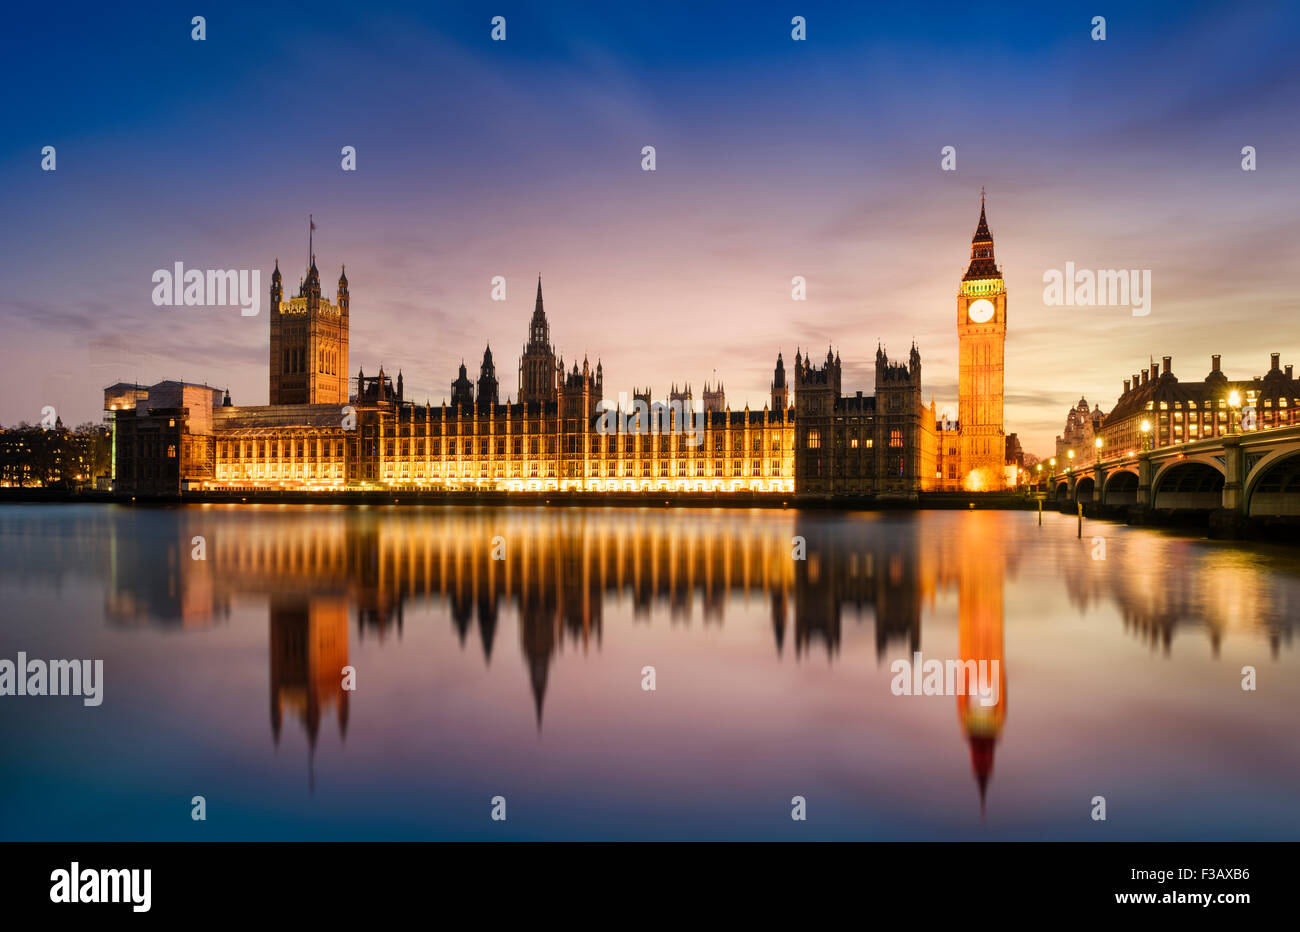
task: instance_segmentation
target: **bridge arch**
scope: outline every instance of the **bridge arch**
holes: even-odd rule
[[[1129,469],[1118,469],[1109,474],[1103,488],[1103,504],[1110,506],[1136,505],[1139,480],[1137,471]]]
[[[1064,503],[1070,500],[1068,481],[1062,481],[1056,486],[1055,493],[1055,498],[1058,503]]]
[[[1247,486],[1246,513],[1253,517],[1300,516],[1300,450],[1293,449],[1268,458],[1260,462],[1252,472]]]
[[[1222,507],[1225,476],[1221,466],[1216,461],[1198,457],[1194,458],[1174,460],[1159,471],[1152,484],[1152,508],[1158,510],[1215,510]]]
[[[1081,476],[1076,481],[1074,493],[1074,502],[1092,503],[1094,499],[1095,485],[1095,481],[1092,476]]]

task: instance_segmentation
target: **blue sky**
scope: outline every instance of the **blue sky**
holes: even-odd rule
[[[732,405],[763,405],[776,352],[835,344],[845,363],[845,391],[871,390],[875,341],[903,354],[914,337],[922,352],[927,391],[942,408],[956,403],[955,297],[985,185],[998,255],[1008,282],[1007,426],[1042,454],[1080,394],[1110,409],[1124,379],[1153,356],[1172,355],[1179,377],[1202,379],[1215,352],[1233,378],[1261,374],[1273,350],[1298,363],[1296,248],[1300,7],[1294,4],[899,4],[603,5],[563,3],[494,5],[223,4],[221,9],[158,4],[14,9],[5,32],[0,177],[3,181],[6,365],[0,368],[0,424],[36,419],[49,403],[73,423],[97,416],[102,386],[124,379],[182,378],[230,386],[236,403],[265,403],[267,317],[243,318],[235,308],[156,308],[150,301],[152,271],[173,266],[262,269],[264,288],[278,256],[288,285],[306,264],[306,215],[317,217],[317,261],[328,284],[346,262],[354,309],[350,367],[403,369],[409,396],[441,400],[463,356],[473,369],[489,340],[508,394],[540,272],[555,341],[567,359],[601,357],[610,391],[723,378]],[[1042,274],[1069,261],[1081,268],[1152,269],[1153,313],[1044,306]],[[939,171],[940,149],[957,147],[957,172]],[[492,276],[507,277],[508,301],[489,300]],[[790,278],[808,279],[808,301],[790,301]],[[492,15],[507,17],[507,41],[490,41]],[[642,145],[657,147],[657,171],[640,171]],[[1242,172],[1240,149],[1256,146],[1259,170]],[[357,147],[357,172],[340,170],[342,146]],[[207,40],[190,40],[193,14],[207,16]],[[808,40],[792,42],[790,18],[806,16]],[[57,147],[57,171],[39,169],[44,145]],[[1107,16],[1106,41],[1090,39],[1094,15]]]

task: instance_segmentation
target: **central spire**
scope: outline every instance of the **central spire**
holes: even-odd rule
[[[544,310],[541,278],[539,274],[535,306],[529,330],[529,345],[537,347],[544,347],[549,346],[549,327]]]

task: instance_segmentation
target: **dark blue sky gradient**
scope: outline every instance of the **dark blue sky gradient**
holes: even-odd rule
[[[328,283],[347,262],[354,307],[351,366],[403,368],[411,395],[441,400],[462,356],[473,366],[490,339],[508,394],[538,272],[544,275],[553,336],[567,359],[601,356],[612,391],[723,377],[732,405],[763,405],[775,352],[834,343],[846,361],[845,390],[870,389],[875,340],[900,353],[916,338],[937,404],[955,405],[954,294],[967,256],[982,184],[1010,292],[1007,423],[1042,454],[1080,393],[1109,409],[1124,378],[1151,357],[1172,353],[1179,376],[1201,379],[1217,351],[1232,377],[1261,374],[1271,350],[1300,356],[1295,314],[1300,4],[939,4],[655,4],[651,6],[551,3],[482,5],[170,4],[23,6],[8,12],[3,61],[4,290],[0,310],[7,337],[0,422],[35,420],[46,403],[74,422],[97,416],[100,387],[122,379],[182,378],[230,385],[237,404],[266,402],[266,315],[241,319],[235,309],[153,308],[150,276],[156,268],[261,268],[264,290],[277,255],[289,283],[306,263],[306,215],[317,216],[317,258]],[[1153,315],[1044,307],[1042,273],[1070,261],[1087,268],[1152,268]],[[489,302],[489,280],[508,276],[509,301]],[[809,302],[790,302],[791,276],[808,277]],[[939,172],[939,149],[957,146],[958,172]],[[1258,147],[1259,172],[1240,171],[1241,146]],[[640,148],[657,146],[658,172],[640,172]],[[358,172],[339,170],[341,146],[358,148]],[[39,171],[43,145],[57,146],[58,172]],[[507,16],[508,41],[490,42],[490,18]],[[808,17],[808,41],[790,41],[792,15]],[[189,40],[193,14],[207,16],[207,41]],[[1107,16],[1107,41],[1089,40],[1092,16]]]

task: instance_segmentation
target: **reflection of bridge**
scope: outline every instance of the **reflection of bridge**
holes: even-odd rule
[[[1257,518],[1300,518],[1300,425],[1281,428],[1243,432],[1139,452],[1129,451],[1089,466],[1053,475],[1051,485],[1058,503],[1075,503],[1163,512],[1184,511],[1221,512],[1238,519]]]

